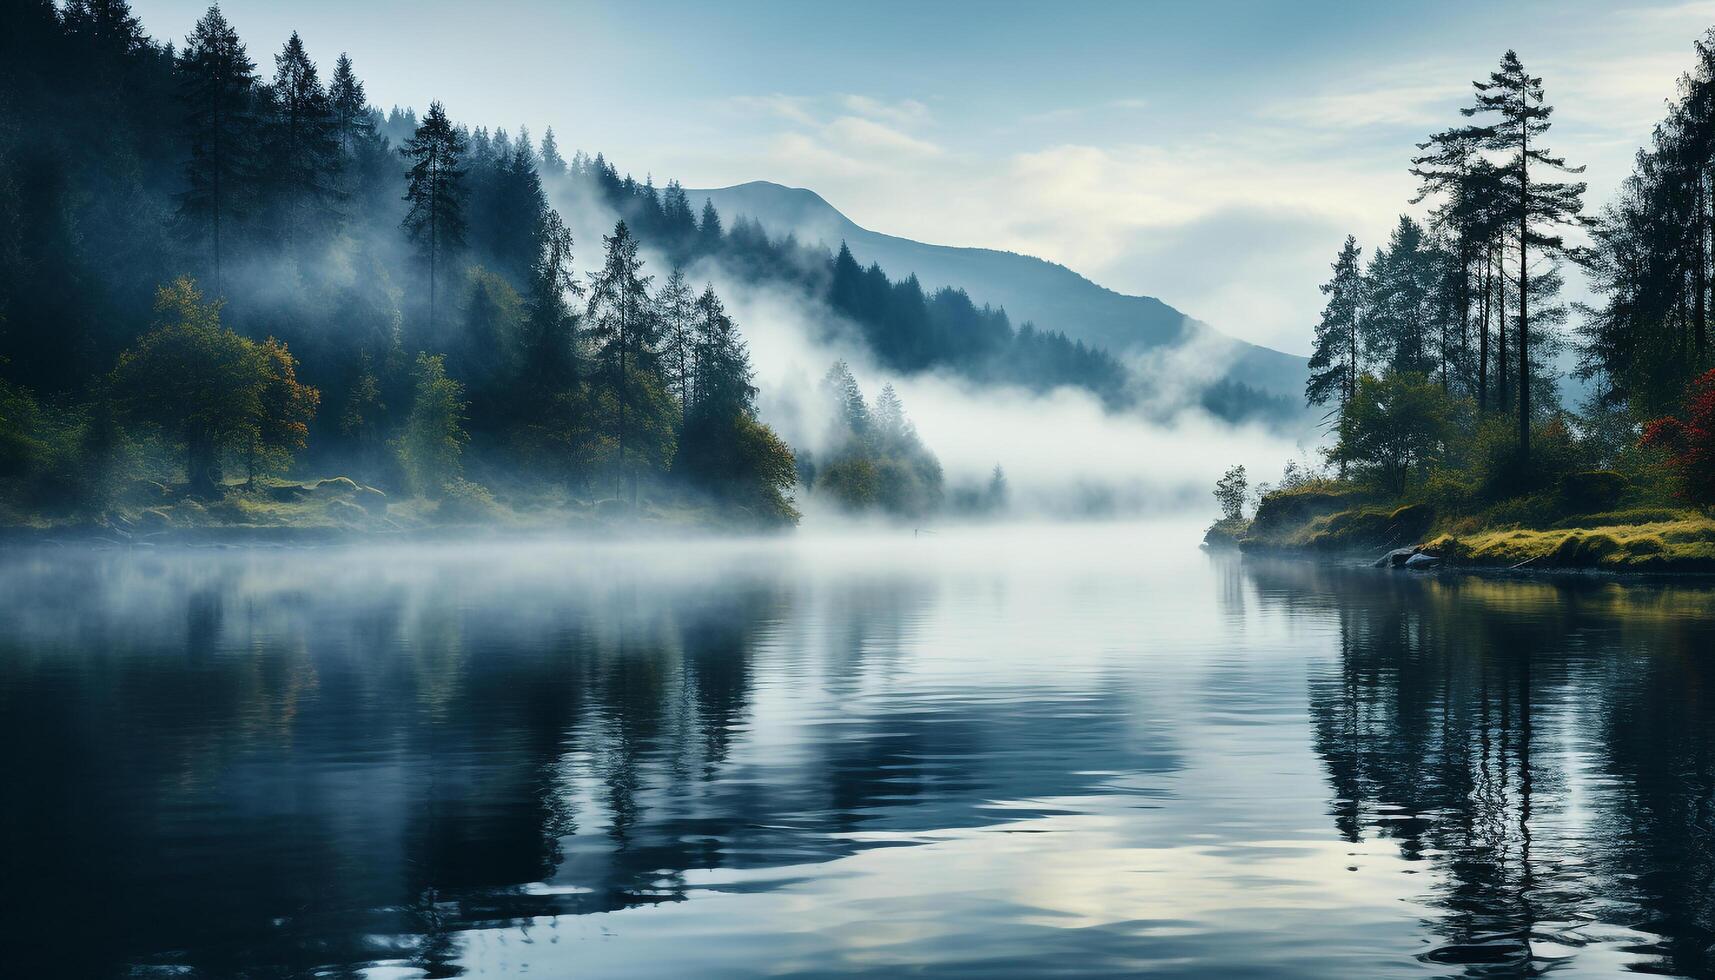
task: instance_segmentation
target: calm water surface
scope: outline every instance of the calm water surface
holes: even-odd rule
[[[0,555],[0,976],[366,977],[879,975],[1248,977],[1715,976],[1715,593],[1704,587],[1409,577],[1366,569],[1222,559],[1197,552],[1193,528],[1134,525],[622,548],[570,544],[280,552],[16,552]]]

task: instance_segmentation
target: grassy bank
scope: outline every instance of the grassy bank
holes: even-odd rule
[[[260,480],[253,486],[228,484],[209,494],[193,495],[184,487],[137,480],[101,516],[47,516],[37,512],[0,510],[0,541],[15,543],[60,543],[91,542],[124,545],[324,544],[344,541],[430,538],[452,534],[513,535],[545,532],[601,534],[624,532],[719,530],[739,526],[739,517],[715,508],[677,500],[645,500],[635,511],[622,499],[586,499],[563,493],[496,495],[475,484],[456,482],[438,499],[413,498],[391,499],[384,492],[341,476],[306,481]]]
[[[1429,502],[1380,501],[1357,491],[1322,485],[1265,494],[1253,519],[1219,521],[1204,539],[1211,548],[1233,548],[1252,553],[1378,557],[1396,549],[1421,551],[1452,567],[1528,569],[1582,569],[1621,572],[1715,572],[1715,517],[1691,508],[1647,506],[1582,512],[1581,501],[1614,502],[1585,492],[1593,478],[1549,494],[1472,513],[1449,513]]]

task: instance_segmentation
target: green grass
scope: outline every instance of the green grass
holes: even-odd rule
[[[1594,514],[1568,514],[1569,504],[1550,492],[1514,498],[1475,512],[1441,516],[1429,504],[1382,504],[1353,492],[1321,487],[1268,495],[1259,507],[1258,518],[1240,533],[1240,546],[1249,551],[1344,552],[1378,553],[1389,548],[1417,545],[1446,559],[1449,565],[1624,571],[1715,571],[1715,517],[1695,510],[1646,502]]]
[[[1429,528],[1434,518],[1433,508],[1425,504],[1389,505],[1366,504],[1356,507],[1315,514],[1295,523],[1278,518],[1268,526],[1255,520],[1241,538],[1241,546],[1248,550],[1277,550],[1334,552],[1404,546],[1415,543]],[[1340,497],[1323,496],[1321,501],[1344,502]]]
[[[1517,528],[1481,530],[1469,533],[1444,533],[1423,544],[1425,549],[1458,564],[1483,566],[1599,569],[1617,571],[1715,571],[1715,519],[1688,511],[1677,512],[1674,519],[1662,520],[1663,513],[1651,511],[1651,520],[1622,523],[1607,523],[1614,515],[1597,515],[1584,519],[1584,527],[1540,529]]]

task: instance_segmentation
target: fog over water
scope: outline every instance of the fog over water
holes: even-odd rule
[[[1392,976],[1610,975],[1622,969],[1709,976],[1711,851],[1705,813],[1715,774],[1715,716],[1706,700],[1715,604],[1707,588],[1397,576],[1363,568],[1223,559],[1198,552],[1196,522],[945,527],[935,534],[812,526],[788,537],[687,542],[454,544],[274,551],[12,551],[0,556],[0,734],[11,806],[0,809],[0,913],[23,941],[0,948],[0,975],[41,976],[191,970],[197,976],[711,975],[939,975]]]
[[[1068,386],[1041,393],[1003,384],[984,384],[943,371],[903,374],[880,367],[853,325],[807,292],[734,276],[720,262],[704,259],[685,268],[691,283],[712,282],[739,326],[753,359],[760,417],[794,447],[825,454],[833,409],[819,387],[823,376],[836,359],[848,362],[871,402],[885,384],[893,384],[924,443],[942,462],[949,487],[982,485],[1000,464],[1011,487],[1011,513],[1025,519],[1180,513],[1194,520],[1215,513],[1208,492],[1223,470],[1244,462],[1267,480],[1287,461],[1315,458],[1323,436],[1303,419],[1291,425],[1232,424],[1210,415],[1199,404],[1200,393],[1228,370],[1222,359],[1195,341],[1130,357],[1137,406],[1111,410],[1089,391]],[[553,201],[575,233],[580,268],[597,255],[616,218],[612,210],[573,189],[563,189]],[[840,515],[812,499],[802,500],[809,522],[841,520]],[[660,284],[672,267],[669,259],[645,249],[648,269]]]

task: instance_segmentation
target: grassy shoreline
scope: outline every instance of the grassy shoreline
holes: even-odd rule
[[[1715,574],[1715,517],[1690,508],[1646,507],[1581,514],[1551,511],[1532,517],[1506,519],[1491,515],[1440,515],[1430,503],[1385,503],[1366,499],[1361,493],[1319,489],[1283,492],[1265,497],[1254,519],[1217,522],[1205,535],[1205,546],[1274,555],[1368,556],[1421,553],[1437,560],[1423,567],[1532,571],[1597,571],[1624,574]]]
[[[388,498],[384,492],[341,476],[303,481],[261,480],[254,486],[228,483],[212,494],[193,495],[184,488],[137,480],[115,505],[98,515],[51,516],[29,511],[0,511],[0,546],[93,544],[120,547],[320,546],[365,542],[410,542],[462,538],[501,540],[562,533],[600,539],[627,536],[715,534],[742,527],[757,530],[740,515],[685,501],[645,501],[635,510],[619,499],[584,500],[568,495],[516,497],[493,496],[484,491],[449,495],[438,500]]]

